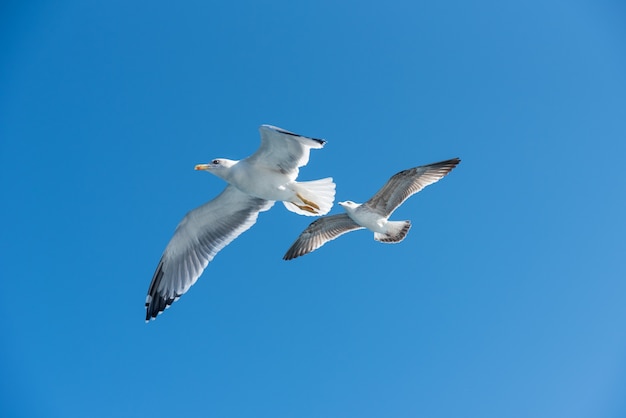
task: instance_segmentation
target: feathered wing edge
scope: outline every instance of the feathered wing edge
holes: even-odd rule
[[[326,142],[325,140],[307,137],[270,125],[262,125],[259,129],[261,137],[261,143],[257,151],[246,159],[251,164],[256,165],[260,165],[274,169],[278,168],[281,172],[294,174],[294,180],[298,175],[298,168],[304,166],[308,163],[311,149],[319,149],[323,147]]]
[[[311,223],[299,236],[287,251],[282,259],[286,260],[290,260],[309,253],[317,249],[326,243],[346,233],[354,230],[363,229],[363,227],[354,222],[346,213],[335,215],[322,217]]]
[[[252,226],[256,221],[259,212],[268,210],[275,202],[252,197],[239,191],[231,186],[227,186],[223,192],[214,199],[189,212],[178,225],[160,260],[149,287],[146,299],[146,322],[154,318],[177,300],[195,283],[208,264],[219,251]]]
[[[412,195],[420,191],[427,186],[438,181],[446,175],[459,164],[461,160],[457,157],[452,159],[404,170],[393,175],[381,189],[370,199],[365,203],[369,208],[386,217],[390,216],[393,211]]]

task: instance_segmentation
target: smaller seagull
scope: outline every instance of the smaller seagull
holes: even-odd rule
[[[290,260],[309,253],[317,249],[326,243],[348,232],[366,228],[374,233],[374,240],[385,243],[398,243],[405,238],[411,226],[411,221],[388,221],[389,216],[409,197],[441,179],[460,163],[459,157],[449,160],[404,170],[392,176],[388,181],[373,197],[363,204],[355,203],[351,201],[338,202],[347,213],[323,217],[311,223],[300,235],[283,257],[284,260]]]

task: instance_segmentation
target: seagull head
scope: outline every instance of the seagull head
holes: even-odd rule
[[[200,170],[209,172],[221,178],[225,179],[228,175],[229,171],[237,162],[237,161],[222,158],[212,160],[210,163],[204,164],[199,164],[195,166],[195,170]]]
[[[361,205],[352,201],[344,201],[342,202],[338,202],[339,205],[343,207],[346,211],[349,211],[354,210],[360,206]]]

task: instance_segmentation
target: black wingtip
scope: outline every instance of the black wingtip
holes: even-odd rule
[[[287,250],[282,259],[286,261],[292,260],[300,255],[295,249],[295,248],[297,241]]]
[[[445,164],[458,165],[461,161],[461,159],[457,157],[451,159],[443,161],[437,164]]]
[[[146,310],[146,322],[156,318],[159,314],[169,307],[173,302],[177,300],[180,295],[176,295],[173,297],[164,297],[163,295],[159,294],[157,290],[164,274],[163,267],[163,259],[161,259],[154,274],[152,281],[148,290],[147,299],[145,304]]]
[[[291,249],[283,256],[283,260],[288,261],[296,258],[301,255]]]
[[[323,139],[315,138],[302,135],[298,134],[278,128],[276,130],[279,132],[289,135],[299,137],[306,138],[314,141],[319,143],[320,145],[324,145],[327,141]]]
[[[304,137],[310,139],[320,144],[321,145],[325,145],[327,141],[323,139],[310,137]]]
[[[171,305],[177,298],[166,298],[160,295],[153,295],[149,303],[146,303],[146,323],[153,319],[156,319],[156,317]]]
[[[302,135],[293,132],[271,125],[261,125],[263,126],[281,133],[286,134],[291,136],[300,137],[312,140],[317,142],[321,145],[325,145],[327,141],[323,139],[315,138]]]
[[[457,157],[454,158],[427,165],[430,167],[445,168],[449,168],[448,172],[452,170],[454,168],[461,162],[461,159]]]

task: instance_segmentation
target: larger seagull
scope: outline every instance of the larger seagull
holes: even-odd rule
[[[240,161],[218,158],[207,164],[196,165],[194,169],[208,171],[224,180],[230,184],[216,198],[189,212],[178,225],[160,260],[149,287],[146,299],[146,322],[155,317],[174,302],[192,286],[218,252],[255,223],[259,212],[269,210],[276,201],[282,201],[287,209],[300,215],[313,216],[326,214],[332,206],[335,194],[335,185],[331,178],[305,182],[295,182],[300,168],[308,163],[310,150],[322,148],[325,140],[306,137],[269,125],[261,125],[260,130],[261,146],[254,154]]]
[[[363,204],[358,204],[351,201],[339,202],[346,212],[341,214],[323,217],[311,223],[299,236],[283,257],[284,260],[290,260],[309,253],[317,249],[329,241],[351,231],[367,228],[374,233],[374,240],[386,243],[396,243],[402,241],[406,236],[411,226],[411,221],[388,221],[390,216],[405,200],[425,187],[438,181],[446,175],[461,162],[459,158],[449,160],[404,170],[392,176],[382,188],[371,198]]]

